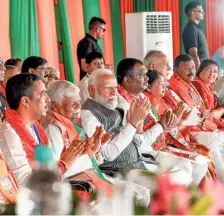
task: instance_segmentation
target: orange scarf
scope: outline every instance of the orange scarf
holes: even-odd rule
[[[188,83],[186,82],[176,74],[174,74],[171,78],[169,88],[173,90],[174,92],[178,94],[178,95],[188,106],[192,107],[194,106],[199,109],[199,111],[203,112],[205,109],[205,107],[202,99],[200,95],[192,83]]]
[[[174,147],[179,149],[188,151],[193,152],[195,151],[205,156],[208,156],[209,152],[210,151],[208,147],[204,145],[196,143],[195,139],[191,136],[189,131],[188,130],[184,133],[178,129],[175,133],[171,133],[165,132],[166,137],[165,141],[170,145],[174,146]],[[168,109],[172,110],[173,111],[174,110],[171,105],[164,100],[164,98],[155,98],[151,93],[147,92],[144,94],[148,96],[152,104],[156,107],[156,111],[161,115]],[[181,141],[185,140],[185,145],[182,144]],[[186,155],[179,155],[182,156],[186,157]]]
[[[167,109],[172,110],[175,108],[173,105],[166,101],[165,100],[165,99],[161,97],[162,98],[155,98],[152,94],[147,91],[145,91],[144,94],[146,96],[149,98],[152,104],[155,108],[159,115],[162,115]]]
[[[63,125],[66,129],[65,133],[62,132],[63,137],[69,139],[69,144],[70,144],[77,138],[78,134],[71,121],[58,113],[57,113],[52,110],[48,110],[48,114],[43,120],[42,118],[41,124],[44,125],[53,124],[59,126],[58,122]],[[86,180],[90,179],[97,188],[97,189],[105,191],[109,197],[113,195],[113,190],[114,190],[112,185],[98,177],[96,174],[90,171],[87,170],[81,173],[76,176],[78,179],[83,178]],[[91,158],[92,157],[92,153],[90,149],[88,149],[88,154]]]
[[[208,110],[212,110],[218,107],[219,106],[218,101],[214,95],[209,87],[205,85],[205,84],[201,79],[197,77],[192,83],[194,83],[193,84],[200,94],[204,102],[206,107]],[[213,122],[217,125],[220,130],[224,130],[224,121],[221,119],[219,119],[213,118]]]
[[[206,111],[206,108],[202,99],[200,95],[192,83],[188,83],[186,82],[176,74],[175,74],[171,77],[170,81],[170,85],[169,88],[173,90],[187,105],[191,107],[195,106],[202,114]],[[201,127],[197,126],[190,127],[192,131],[206,131],[211,132],[216,129],[217,129],[217,125],[213,122],[213,118],[210,116],[204,120],[200,126]]]
[[[178,106],[178,102],[179,103],[175,98],[174,95],[173,97],[169,88],[167,88],[165,92],[165,94],[163,98],[167,104],[170,104],[168,105],[172,107],[172,109],[173,109]]]
[[[163,132],[156,140],[153,144],[152,146],[154,150],[163,150],[167,149],[165,134]],[[119,85],[118,92],[130,105],[135,98],[135,97],[129,93],[126,89]],[[148,114],[144,120],[144,124],[143,129],[145,131],[155,125],[156,123],[155,119],[149,114]]]
[[[218,105],[218,101],[216,99],[214,95],[208,86],[206,86],[206,84],[198,77],[193,81],[192,82],[192,83],[200,94],[200,95],[204,102],[205,106],[207,109],[212,110]]]
[[[16,132],[20,138],[23,145],[23,148],[26,153],[26,156],[32,167],[32,163],[34,160],[34,154],[36,146],[38,145],[35,140],[26,127],[24,121],[21,117],[15,110],[7,109],[6,112],[6,120],[12,127]],[[48,145],[48,139],[43,128],[42,127],[37,120],[34,124],[35,125],[40,139],[40,143],[43,145]]]
[[[58,113],[53,111],[54,110],[49,109],[47,112],[46,118],[45,116],[40,122],[43,127],[45,127],[50,124],[56,125],[61,129],[62,135],[65,139],[66,137],[65,147],[67,147],[75,140],[78,135],[78,132],[75,130],[73,125],[71,121]]]

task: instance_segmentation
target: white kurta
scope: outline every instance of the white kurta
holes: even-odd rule
[[[50,144],[51,144],[56,156],[57,160],[61,159],[60,158],[61,153],[65,145],[62,134],[60,128],[54,125],[50,124],[45,128],[45,131],[48,137]],[[63,176],[63,178],[67,178],[81,172],[92,168],[92,164],[91,160],[87,154],[85,154],[78,157],[72,166],[71,166]]]

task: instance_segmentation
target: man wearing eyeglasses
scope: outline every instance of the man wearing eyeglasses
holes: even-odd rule
[[[201,62],[206,59],[210,59],[209,53],[208,46],[204,32],[201,29],[199,24],[202,19],[203,21],[203,18],[205,14],[203,10],[202,5],[198,2],[191,2],[185,6],[185,12],[188,18],[188,22],[184,29],[182,37],[184,45],[185,51],[188,54],[193,58],[196,68],[196,70],[198,70]]]
[[[41,57],[37,56],[31,56],[27,58],[26,58],[23,63],[22,66],[21,73],[31,73],[39,75],[44,81],[45,79],[45,73],[47,62],[47,60]]]
[[[106,23],[104,20],[98,17],[92,17],[89,23],[89,31],[85,36],[84,38],[80,40],[77,46],[77,53],[78,61],[80,69],[80,80],[86,75],[87,71],[86,65],[85,58],[89,53],[94,51],[103,54],[102,51],[97,42],[98,39],[102,38],[106,29],[105,27]]]

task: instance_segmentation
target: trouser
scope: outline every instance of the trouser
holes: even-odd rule
[[[176,184],[186,185],[187,186],[191,184],[198,186],[203,178],[206,174],[208,167],[207,163],[205,162],[201,164],[192,162],[190,160],[183,158],[164,152],[157,151],[149,152],[155,157],[156,161],[160,163],[160,166],[153,165],[151,164],[144,164],[148,171],[152,172],[153,173],[161,174],[165,173],[169,174],[171,182],[175,183]],[[141,174],[142,171],[138,170],[134,170],[129,172],[128,177],[129,175],[128,180],[132,181],[139,184],[143,185],[153,191],[156,189],[156,181],[153,177],[150,179],[143,176]]]
[[[195,132],[194,135],[198,142],[206,145],[210,147],[214,162],[218,179],[219,179],[224,182],[224,133],[218,130],[211,132]]]

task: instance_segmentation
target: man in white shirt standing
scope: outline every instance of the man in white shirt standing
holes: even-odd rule
[[[118,100],[117,83],[113,73],[111,71],[104,69],[98,69],[89,77],[89,91],[91,98],[86,100],[82,107],[81,117],[83,126],[88,136],[91,136],[94,132],[97,126],[103,125],[106,132],[113,132],[113,139],[101,147],[101,153],[104,159],[104,164],[100,167],[104,167],[112,169],[144,169],[152,171],[156,171],[160,167],[158,163],[152,155],[143,156],[140,151],[140,147],[150,148],[151,144],[155,142],[156,138],[163,132],[163,126],[168,127],[172,127],[176,124],[176,120],[171,112],[161,120],[163,124],[157,123],[153,128],[146,131],[144,135],[141,134],[141,124],[148,113],[149,101],[147,98],[143,99],[139,98],[133,103],[128,111],[118,107]],[[191,179],[186,171],[180,168],[177,168],[174,175],[178,176],[178,183],[183,184],[190,184]],[[169,170],[173,165],[172,163],[165,167],[165,171]]]
[[[88,87],[88,85],[89,75],[95,71],[96,70],[100,68],[104,68],[104,59],[102,54],[98,52],[93,51],[88,54],[85,59],[86,63],[87,74],[83,77],[78,86],[80,90],[81,104],[83,104],[89,96]]]

